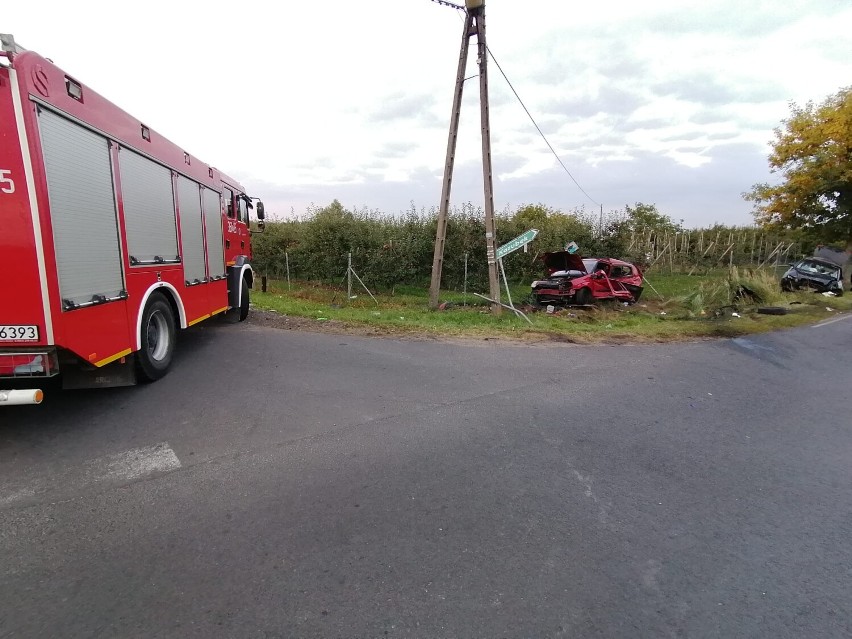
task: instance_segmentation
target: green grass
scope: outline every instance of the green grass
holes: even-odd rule
[[[459,291],[442,291],[441,300],[453,303],[447,311],[433,311],[428,308],[428,289],[399,285],[392,293],[376,294],[377,303],[361,288],[354,299],[346,300],[346,291],[336,287],[309,282],[294,282],[289,291],[286,282],[271,281],[268,292],[253,291],[253,305],[292,317],[308,318],[317,324],[333,321],[355,330],[369,328],[373,332],[427,336],[488,337],[509,337],[534,341],[550,340],[576,342],[661,341],[745,335],[815,322],[841,311],[852,311],[852,296],[828,298],[812,293],[784,294],[771,271],[756,273],[734,270],[704,275],[657,274],[648,277],[656,292],[647,286],[639,303],[628,307],[612,302],[599,304],[595,309],[565,309],[551,315],[542,310],[527,313],[532,325],[506,309],[499,317],[491,314],[487,302],[468,293],[467,298]],[[730,298],[740,284],[762,295],[766,304],[788,307],[791,313],[781,316],[756,314],[756,302]],[[512,300],[520,307],[530,292],[527,284],[512,285]],[[731,317],[731,311],[739,313],[741,317]]]

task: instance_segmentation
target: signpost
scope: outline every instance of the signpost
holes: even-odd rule
[[[533,240],[537,235],[539,231],[536,229],[531,229],[496,249],[496,257],[498,260],[511,253],[521,248]]]
[[[520,316],[530,323],[533,323],[522,313],[514,308],[503,264],[503,257],[525,246],[535,239],[539,231],[536,229],[531,229],[496,249],[495,256],[499,266],[509,302],[508,307]]]

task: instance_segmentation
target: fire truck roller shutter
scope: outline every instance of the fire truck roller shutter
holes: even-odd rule
[[[213,278],[219,278],[225,275],[222,220],[220,194],[210,189],[202,187],[202,202],[205,223],[207,244],[207,265],[209,276]]]
[[[132,264],[139,263],[176,262],[178,254],[175,212],[172,179],[170,170],[126,148],[120,148],[119,167],[128,249]]]
[[[39,125],[46,171],[48,194],[61,298],[75,304],[91,302],[96,295],[111,299],[119,297],[124,290],[113,180],[108,141],[103,137],[41,107],[39,111]]]
[[[177,188],[181,230],[182,251],[185,280],[190,283],[201,282],[206,279],[205,258],[199,184],[182,176],[178,176],[178,188]]]

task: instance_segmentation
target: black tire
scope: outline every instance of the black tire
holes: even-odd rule
[[[249,283],[247,278],[244,277],[242,281],[239,314],[239,321],[241,322],[247,319],[249,313],[250,301]]]
[[[584,287],[575,292],[575,303],[578,305],[582,305],[584,306],[593,304],[593,296],[591,291],[588,287]]]
[[[171,306],[163,295],[159,293],[153,293],[150,297],[143,312],[141,327],[141,348],[137,355],[137,370],[140,380],[144,382],[154,382],[167,374],[173,357],[176,339],[176,327],[173,310]]]
[[[789,311],[789,309],[782,307],[760,307],[756,309],[758,314],[773,315],[786,315]]]

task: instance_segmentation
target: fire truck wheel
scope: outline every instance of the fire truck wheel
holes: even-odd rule
[[[249,290],[249,281],[244,276],[242,283],[242,289],[240,303],[239,321],[241,322],[248,318],[250,301]]]
[[[137,359],[137,370],[142,381],[152,382],[164,376],[168,371],[173,356],[176,337],[176,330],[174,316],[171,306],[161,294],[155,293],[150,296],[143,313],[141,327],[141,347]]]

